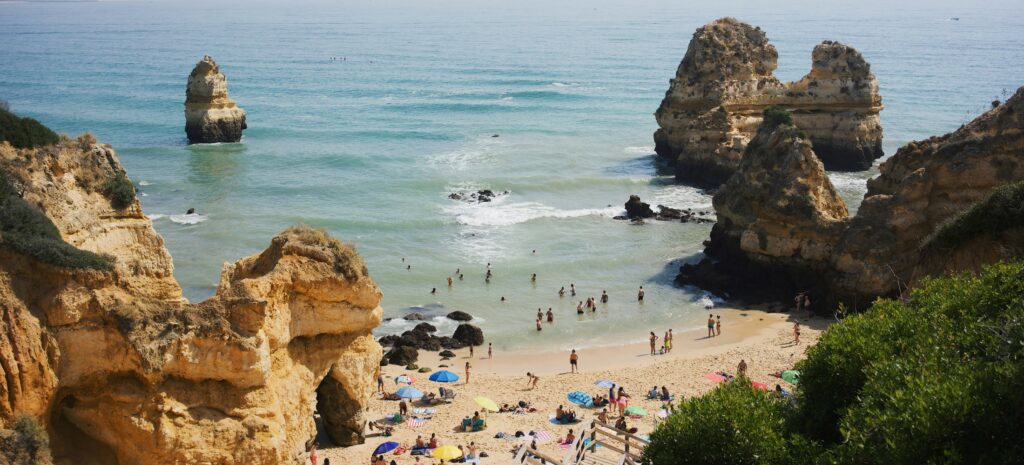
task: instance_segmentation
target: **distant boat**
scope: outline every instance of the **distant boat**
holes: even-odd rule
[[[958,17],[951,17],[953,18],[949,18],[953,21],[958,21],[961,19]]]

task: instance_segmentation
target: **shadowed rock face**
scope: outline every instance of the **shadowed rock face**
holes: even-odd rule
[[[246,129],[246,113],[233,102],[228,96],[226,77],[220,73],[217,65],[210,56],[205,56],[196,65],[189,77],[187,86],[185,107],[186,131],[190,143],[239,142],[242,135],[242,130]]]
[[[827,170],[866,170],[881,154],[882,131],[878,115],[882,108],[877,84],[869,66],[859,52],[838,42],[824,41],[812,51],[812,70],[797,82],[783,83],[773,76],[779,54],[761,30],[732,18],[722,18],[702,27],[695,32],[685,55],[655,116],[659,126],[654,136],[656,150],[663,161],[675,166],[677,179],[702,186],[718,187],[738,168],[745,149],[761,122],[763,110],[772,104],[791,110],[795,125],[804,132]]]
[[[382,351],[370,332],[381,320],[380,293],[353,250],[319,231],[296,227],[278,234],[264,252],[224,266],[215,296],[199,304],[187,304],[172,276],[171,261],[159,237],[135,200],[125,209],[115,209],[99,191],[104,179],[123,170],[110,146],[69,141],[50,147],[18,150],[0,143],[0,165],[26,201],[48,216],[68,244],[115,258],[111,271],[52,266],[0,246],[0,428],[20,414],[34,415],[48,427],[57,463],[80,463],[84,456],[96,463],[235,463],[262,464],[303,463],[307,443],[316,433],[312,414],[319,404],[327,434],[342,446],[362,442],[364,406],[372,393]]]
[[[896,295],[925,275],[977,268],[984,264],[1019,256],[1022,242],[1019,226],[1004,227],[989,234],[973,234],[968,241],[940,250],[922,247],[946,222],[986,199],[996,187],[1024,180],[1024,87],[1005,103],[950,134],[908,144],[880,166],[880,175],[868,182],[868,191],[856,216],[848,218],[846,208],[797,127],[761,128],[746,150],[738,170],[713,198],[718,220],[705,251],[709,258],[697,265],[684,265],[676,281],[753,300],[791,299],[797,291],[811,291],[818,309],[832,309],[837,301],[864,308],[877,297]]]

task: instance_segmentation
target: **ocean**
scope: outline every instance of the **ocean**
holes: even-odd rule
[[[680,264],[698,260],[710,225],[654,221],[640,227],[612,219],[632,193],[653,205],[710,209],[711,197],[655,171],[652,136],[656,126],[653,116],[696,28],[720,16],[734,16],[764,29],[780,53],[778,78],[793,81],[809,71],[811,49],[824,38],[851,44],[865,55],[881,85],[886,155],[907,142],[954,130],[1024,83],[1024,3],[786,3],[632,2],[625,6],[606,2],[383,2],[369,6],[346,3],[210,2],[0,3],[0,96],[17,113],[37,118],[59,132],[75,135],[88,131],[115,147],[131,179],[139,186],[142,205],[174,257],[175,275],[194,303],[213,295],[222,264],[262,251],[276,233],[297,222],[323,228],[357,247],[382,291],[386,318],[421,312],[433,317],[455,310],[470,312],[497,349],[556,349],[641,341],[649,331],[682,330],[702,324],[709,295],[671,284]],[[230,97],[248,112],[248,128],[240,144],[188,146],[184,134],[183,102],[187,75],[203,54],[213,55],[228,79]],[[873,172],[831,174],[854,211]],[[451,200],[448,194],[486,188],[509,193],[485,204]],[[606,289],[611,303],[578,319],[575,304]],[[557,323],[538,333],[532,325],[538,308],[555,310]],[[413,325],[399,318],[383,324],[377,333],[399,332]],[[580,296],[558,298],[557,289],[575,284]],[[445,279],[459,269],[465,277],[449,289]],[[455,324],[437,317],[442,332],[450,332]],[[642,305],[634,298],[640,285],[647,291]],[[488,285],[483,277],[489,263],[495,276]]]

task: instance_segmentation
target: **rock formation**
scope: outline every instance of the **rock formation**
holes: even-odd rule
[[[674,166],[678,180],[714,188],[725,182],[738,167],[745,148],[760,124],[762,112],[767,106],[776,105],[792,111],[795,125],[804,131],[828,170],[865,170],[881,155],[882,132],[879,116],[882,106],[877,84],[868,64],[858,51],[837,42],[824,41],[812,51],[812,70],[797,82],[782,83],[774,76],[778,55],[763,31],[732,18],[723,18],[701,27],[695,32],[685,55],[655,116],[659,126],[654,135],[656,151],[662,160]]]
[[[939,251],[922,248],[952,218],[985,200],[997,187],[1024,179],[1024,87],[1005,103],[950,134],[907,144],[881,166],[879,176],[869,181],[868,190],[856,216],[848,217],[846,208],[799,129],[786,123],[774,127],[766,121],[745,151],[739,170],[713,198],[718,218],[705,251],[709,258],[696,265],[684,265],[676,281],[751,299],[791,299],[796,292],[810,290],[821,309],[841,301],[856,307],[866,306],[878,296],[895,295],[926,274],[977,268],[982,264],[1015,256],[1022,242],[1019,225],[1001,226],[989,234],[973,234],[968,238],[978,253],[969,258],[960,241]],[[977,209],[1013,210],[1013,200],[989,201],[1000,208],[981,206]],[[977,212],[959,223],[966,223],[995,215]],[[1002,212],[1003,223],[1013,223],[1020,215]],[[1003,199],[1018,199],[1024,196],[1003,194]],[[937,260],[944,254],[962,259]]]
[[[246,112],[237,106],[228,96],[226,77],[220,73],[217,65],[211,57],[207,55],[196,64],[189,77],[186,90],[185,113],[186,125],[185,130],[190,143],[239,142],[243,131],[246,127]]]
[[[352,249],[319,231],[294,227],[275,237],[265,251],[224,267],[215,297],[198,304],[187,304],[172,276],[171,258],[136,201],[119,210],[101,193],[104,181],[123,171],[112,148],[81,139],[38,149],[18,149],[0,143],[1,183],[13,190],[71,246],[111,257],[112,267],[63,267],[14,250],[3,235],[0,246],[0,429],[22,413],[34,416],[48,427],[56,463],[80,463],[84,456],[99,464],[160,463],[300,464],[315,433],[313,412],[318,409],[332,441],[344,445],[362,442],[363,410],[372,391],[382,352],[370,331],[381,322],[380,293]]]

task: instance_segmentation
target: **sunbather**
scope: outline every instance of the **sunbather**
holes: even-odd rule
[[[673,400],[673,396],[671,396],[666,386],[662,386],[661,389],[661,393],[660,400],[665,401]]]
[[[572,444],[575,440],[575,436],[572,429],[570,429],[564,438],[560,440],[560,444]]]

